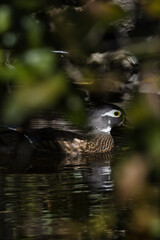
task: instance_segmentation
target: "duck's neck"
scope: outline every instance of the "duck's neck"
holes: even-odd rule
[[[109,125],[108,127],[103,129],[99,130],[100,132],[110,134],[111,128]]]
[[[95,128],[94,131],[93,129],[91,133],[95,135],[104,134],[109,134],[110,136],[111,128],[109,125],[107,128],[102,128],[104,129]]]

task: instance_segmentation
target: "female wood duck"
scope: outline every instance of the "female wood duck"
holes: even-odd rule
[[[10,127],[11,131],[15,131],[19,133],[19,134],[23,134],[24,138],[30,143],[35,152],[55,152],[57,149],[62,151],[66,155],[70,155],[71,157],[75,157],[80,155],[87,154],[108,153],[113,149],[114,145],[114,141],[110,133],[113,126],[119,126],[124,123],[125,116],[124,111],[119,107],[111,104],[107,104],[107,105],[92,109],[88,115],[88,121],[87,130],[83,132],[77,132],[69,130],[65,130],[65,131],[57,129],[51,128],[35,129],[31,129],[27,131],[23,131],[22,129],[18,128],[11,128]]]

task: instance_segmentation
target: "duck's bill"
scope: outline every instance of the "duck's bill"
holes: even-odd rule
[[[125,118],[122,123],[122,126],[124,126],[128,128],[133,128],[133,127],[129,121]]]

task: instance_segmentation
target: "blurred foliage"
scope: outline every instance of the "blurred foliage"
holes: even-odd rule
[[[160,0],[147,0],[131,1],[128,6],[126,1],[100,1],[71,1],[19,0],[1,1],[0,8],[0,101],[0,116],[1,122],[19,124],[23,124],[31,116],[39,111],[61,111],[74,123],[83,124],[85,116],[84,95],[82,98],[78,86],[89,80],[97,83],[86,90],[94,88],[98,91],[98,79],[93,67],[91,71],[79,70],[91,53],[97,52],[115,51],[123,49],[129,51],[138,58],[140,65],[140,81],[136,92],[127,92],[129,100],[123,103],[126,108],[126,114],[134,128],[129,137],[133,151],[116,163],[115,175],[116,181],[117,198],[121,200],[122,207],[133,198],[135,204],[130,213],[130,223],[128,227],[128,239],[159,239],[160,235],[158,208],[159,208],[159,197],[157,187],[159,183],[160,169],[160,101],[159,97],[160,87],[160,49],[159,45],[160,17]],[[108,212],[97,215],[88,223],[91,229],[90,239],[94,239],[94,232],[99,240],[103,238],[102,232],[111,227],[108,218],[112,214]],[[54,50],[68,51],[72,56],[72,60],[78,62],[75,68],[61,63],[61,56],[50,52]],[[110,89],[115,90],[113,74],[107,74],[111,80]],[[101,83],[103,90],[109,88],[107,84]],[[116,216],[112,216],[113,226],[116,221]],[[80,82],[75,84],[74,75]],[[99,98],[103,97],[100,91]]]
[[[75,100],[74,107],[66,107],[71,104],[66,104],[65,108],[67,108],[68,114],[75,123],[80,123],[84,122],[83,103],[70,83],[70,76],[64,75],[63,69],[58,63],[59,60],[55,54],[51,54],[50,50],[68,50],[71,54],[77,58],[87,54],[94,49],[95,45],[100,41],[99,37],[100,28],[104,33],[111,23],[124,16],[123,10],[117,5],[113,5],[109,3],[99,2],[90,5],[84,10],[79,1],[80,10],[70,7],[66,1],[62,2],[56,1],[51,5],[51,1],[40,1],[14,1],[2,2],[0,6],[1,17],[0,30],[1,34],[0,39],[1,50],[0,59],[1,64],[0,68],[1,92],[7,91],[1,96],[1,120],[5,122],[21,123],[35,111],[44,109],[48,107],[52,101],[54,108],[59,105],[61,99],[65,96],[67,102],[69,102],[73,95]],[[76,5],[74,0],[71,4]],[[77,120],[77,114],[80,116]]]

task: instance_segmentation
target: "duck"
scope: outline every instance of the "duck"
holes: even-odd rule
[[[76,157],[80,155],[90,155],[102,153],[107,153],[111,152],[114,148],[114,140],[112,136],[111,131],[114,126],[120,126],[124,124],[126,118],[123,109],[118,106],[111,104],[105,104],[104,106],[92,107],[88,112],[87,123],[85,127],[81,130],[74,131],[70,129],[68,130],[57,129],[53,127],[51,128],[32,129],[24,130],[19,127],[7,127],[10,131],[18,132],[16,133],[22,135],[25,139],[32,147],[34,153],[42,153],[51,152],[55,153],[57,150],[62,152],[66,156]]]

